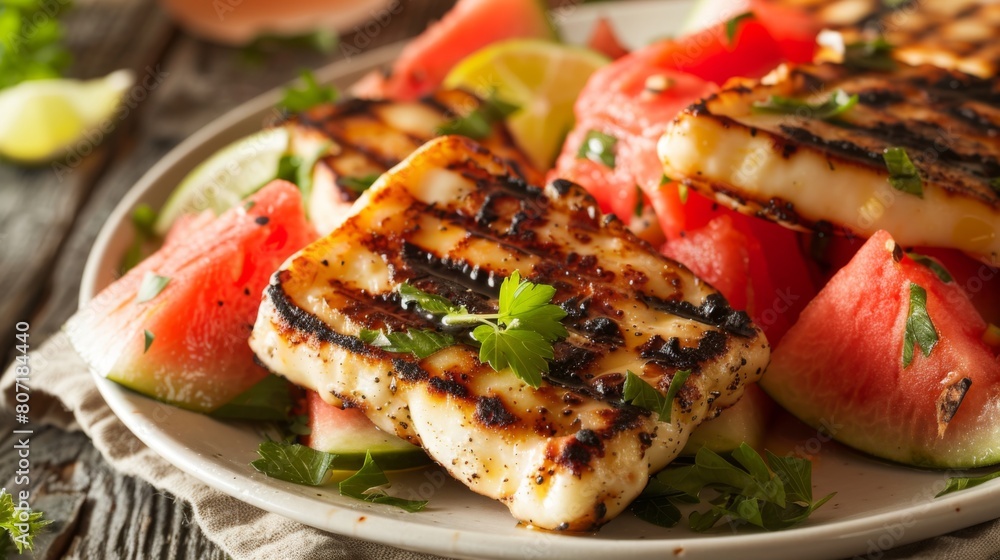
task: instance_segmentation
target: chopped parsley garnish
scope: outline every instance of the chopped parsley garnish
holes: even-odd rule
[[[339,96],[338,90],[331,86],[321,86],[311,71],[305,70],[301,73],[302,88],[297,89],[293,87],[289,87],[284,90],[282,100],[278,103],[278,107],[292,113],[299,113],[321,104],[335,102]]]
[[[33,550],[34,540],[38,535],[52,521],[44,519],[44,513],[15,507],[13,496],[4,489],[0,489],[0,529],[4,530],[7,538],[0,537],[0,553],[4,554],[8,551],[11,544],[15,546],[19,554],[24,552]]]
[[[726,516],[736,523],[751,525],[770,531],[784,529],[800,523],[835,494],[830,494],[819,500],[812,500],[811,461],[792,457],[781,457],[767,451],[767,462],[745,443],[733,451],[729,460],[706,448],[699,449],[693,465],[669,467],[652,478],[647,488],[632,506],[633,511],[644,520],[661,526],[672,527],[682,518],[677,503],[700,503],[704,489],[711,489],[716,494],[707,502],[711,507],[706,511],[693,511],[688,518],[689,526],[696,531],[707,531]]]
[[[636,218],[641,217],[644,211],[645,207],[644,193],[639,185],[635,185],[636,193],[636,202],[633,213]]]
[[[386,351],[396,353],[410,353],[419,358],[425,358],[444,348],[454,345],[456,341],[450,334],[427,330],[421,330],[411,329],[405,332],[398,332],[386,333],[381,331],[364,329],[360,333],[359,337],[363,342],[380,348]]]
[[[988,184],[990,188],[999,194],[1000,194],[1000,177],[996,178],[994,178],[989,181]]]
[[[455,134],[478,140],[485,138],[491,134],[495,123],[499,122],[520,109],[517,105],[506,102],[491,94],[487,99],[483,100],[481,105],[467,115],[458,117],[440,126],[436,131],[438,135],[444,135]]]
[[[405,308],[412,303],[431,316],[440,316],[441,325],[451,328],[471,327],[471,338],[480,344],[479,359],[499,372],[509,368],[515,376],[534,388],[541,386],[542,374],[548,372],[549,362],[554,356],[553,343],[569,334],[560,321],[567,315],[561,307],[550,303],[555,294],[555,287],[522,280],[518,271],[514,271],[500,286],[498,313],[492,314],[474,314],[442,297],[422,291],[408,284],[402,284],[399,289],[402,304]],[[433,344],[442,343],[441,339],[434,339]],[[378,335],[362,334],[370,337]]]
[[[258,446],[260,458],[250,463],[256,470],[272,478],[303,485],[316,486],[326,483],[330,469],[335,468],[336,454],[319,451],[297,443],[265,441]],[[418,500],[409,500],[387,495],[382,488],[388,484],[389,480],[371,456],[370,452],[366,452],[364,464],[356,473],[339,483],[340,495],[365,501],[390,505],[412,512],[422,511],[428,501]]]
[[[617,141],[615,137],[596,130],[591,130],[587,132],[576,156],[580,159],[587,159],[604,165],[613,169],[616,164],[616,157],[615,152]]]
[[[147,353],[155,339],[155,334],[148,330],[144,330],[144,353]]]
[[[866,70],[889,71],[894,70],[897,66],[897,62],[891,57],[893,46],[881,36],[873,40],[853,42],[844,46],[843,64],[852,68]]]
[[[510,368],[514,375],[535,389],[541,385],[542,374],[548,372],[549,362],[554,356],[552,343],[569,335],[561,321],[567,314],[560,306],[550,303],[556,292],[554,287],[522,280],[518,271],[514,271],[500,286],[498,314],[488,314],[451,313],[442,317],[442,324],[449,326],[454,326],[478,324],[472,332],[473,338],[481,343],[479,358],[481,362],[487,363],[498,372]]]
[[[339,490],[341,495],[370,502],[395,506],[411,513],[422,511],[428,502],[424,500],[409,500],[388,495],[382,488],[390,483],[382,470],[375,462],[371,456],[370,452],[367,452],[363,466],[355,474],[339,483]]]
[[[920,347],[925,357],[929,356],[938,341],[938,335],[926,308],[927,296],[926,290],[917,284],[911,283],[910,288],[909,308],[906,320],[902,355],[903,367],[908,367],[913,359],[915,345]]]
[[[766,101],[753,103],[752,112],[759,114],[798,115],[806,118],[811,118],[821,120],[829,120],[840,116],[858,103],[858,96],[848,94],[839,88],[830,94],[826,101],[819,103],[812,104],[806,101],[773,95]]]
[[[953,278],[947,269],[940,263],[936,260],[928,256],[912,252],[905,253],[914,261],[928,268],[943,282],[948,283],[953,281]]]
[[[666,396],[639,376],[631,371],[627,371],[623,389],[623,399],[632,405],[649,410],[658,414],[659,420],[663,422],[669,422],[671,417],[672,404],[676,396],[690,375],[691,370],[682,370],[676,372],[670,382]]]
[[[947,481],[946,485],[935,497],[935,498],[977,486],[989,481],[1000,477],[1000,471],[999,471],[976,477],[950,477]]]
[[[369,174],[369,175],[350,177],[343,177],[338,180],[338,183],[342,186],[351,190],[359,195],[369,189],[380,176],[379,174]]]
[[[270,477],[298,484],[316,486],[324,483],[327,479],[328,472],[333,468],[334,454],[319,451],[303,445],[295,443],[265,441],[258,446],[258,453],[261,458],[250,463],[252,467]]]
[[[143,278],[137,294],[136,303],[142,303],[147,302],[153,299],[161,293],[164,288],[168,285],[171,279],[171,277],[161,276],[149,270]]]
[[[732,46],[740,25],[743,21],[754,18],[754,14],[751,12],[746,12],[733,17],[726,22],[725,28],[727,43]]]
[[[923,183],[918,170],[909,157],[905,149],[901,147],[890,147],[885,149],[883,156],[889,174],[888,181],[894,189],[923,198]]]

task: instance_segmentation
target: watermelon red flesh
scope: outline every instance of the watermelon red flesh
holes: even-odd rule
[[[541,0],[460,0],[441,20],[435,23],[407,45],[393,65],[391,73],[377,89],[372,83],[366,84],[366,94],[377,93],[382,97],[399,100],[413,100],[428,94],[441,85],[447,74],[461,59],[487,45],[501,40],[517,38],[555,38],[554,33]]]
[[[679,111],[716,90],[716,85],[734,76],[757,76],[766,73],[781,61],[780,49],[757,21],[743,21],[732,41],[728,39],[725,23],[675,41],[661,41],[634,52],[595,72],[580,95],[574,107],[577,123],[568,136],[556,165],[549,178],[561,177],[581,184],[596,198],[605,212],[613,212],[626,222],[630,222],[638,201],[637,185],[653,203],[659,217],[661,227],[668,238],[675,238],[683,228],[683,209],[674,185],[664,185],[662,167],[656,152],[656,142]],[[578,157],[580,145],[592,129],[617,138],[615,167]],[[664,92],[657,94],[647,91],[647,79],[665,79],[669,85]]]
[[[247,342],[263,290],[273,272],[287,257],[317,238],[313,228],[306,221],[298,188],[277,180],[250,197],[246,205],[231,209],[213,221],[185,221],[186,230],[170,237],[174,239],[99,294],[67,324],[67,331],[75,347],[96,372],[148,396],[192,410],[210,412],[261,380],[268,373],[255,363]],[[164,289],[150,301],[139,303],[136,296],[148,272],[171,279]],[[154,336],[147,352],[144,348],[146,331]]]
[[[786,309],[777,310],[773,298],[779,293],[768,271],[766,257],[761,245],[753,235],[738,230],[730,216],[724,215],[715,218],[703,227],[696,230],[689,231],[682,237],[668,241],[661,251],[667,256],[687,266],[699,277],[721,292],[735,309],[745,309],[764,331],[772,347],[777,346],[790,324]]]
[[[664,254],[686,264],[730,299],[731,304],[747,311],[764,330],[772,347],[777,347],[782,337],[817,291],[801,246],[803,235],[769,221],[730,210],[692,191],[686,203],[676,205],[682,214],[673,224],[671,231],[679,231],[664,247]],[[659,211],[662,196],[677,196],[674,188],[663,188],[651,201]],[[723,247],[711,247],[714,242],[722,243]]]
[[[311,433],[300,438],[302,444],[317,450],[337,454],[334,464],[336,469],[357,470],[364,464],[366,454],[370,454],[381,468],[389,470],[410,468],[429,464],[430,460],[421,448],[376,427],[360,408],[340,408],[327,402],[315,391],[310,390],[305,393],[304,408],[309,419],[308,424]]]
[[[607,18],[601,17],[596,22],[587,43],[588,48],[601,53],[613,60],[620,58],[628,54],[629,50],[623,46],[610,22]]]
[[[932,271],[906,257],[896,263],[891,252],[894,243],[888,234],[880,231],[870,238],[849,264],[839,271],[811,302],[772,355],[772,361],[760,384],[777,402],[809,425],[830,427],[835,439],[873,455],[913,465],[961,468],[982,466],[1000,462],[1000,357],[981,341],[986,325],[959,286],[939,280]],[[911,365],[903,368],[902,355],[905,326],[909,309],[911,283],[923,287],[927,293],[927,311],[940,339],[927,357],[916,347]],[[972,382],[951,419],[947,417],[949,387],[954,395],[964,378]]]

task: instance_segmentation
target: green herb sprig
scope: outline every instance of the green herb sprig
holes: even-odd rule
[[[631,404],[657,413],[660,421],[665,422],[670,422],[672,406],[673,401],[691,374],[691,370],[682,370],[676,372],[671,380],[666,396],[643,379],[631,371],[627,371],[623,391],[623,399]]]
[[[614,168],[616,164],[616,156],[615,152],[617,143],[617,138],[611,135],[595,130],[589,130],[585,136],[583,141],[580,146],[577,155],[578,159],[587,159],[604,165],[609,168]]]
[[[699,449],[694,464],[667,468],[651,479],[645,491],[632,505],[632,510],[643,520],[661,526],[672,527],[682,519],[678,504],[700,503],[705,490],[714,491],[715,495],[707,501],[711,508],[706,511],[694,511],[688,516],[689,526],[695,531],[708,531],[726,516],[737,523],[752,525],[770,531],[784,529],[800,523],[835,495],[830,494],[818,500],[812,498],[811,464],[808,460],[791,457],[781,457],[767,451],[767,462],[745,442],[733,451],[729,460],[706,448]]]
[[[335,466],[337,455],[321,451],[296,443],[266,441],[259,444],[258,451],[260,458],[250,463],[256,470],[270,477],[301,485],[318,486],[328,481],[329,473]],[[339,483],[340,495],[365,501],[390,505],[412,512],[422,511],[428,502],[423,500],[409,500],[388,495],[382,488],[390,482],[372,457],[367,451],[363,466],[351,476]]]
[[[935,497],[935,498],[977,486],[985,483],[989,481],[1000,477],[1000,471],[999,471],[976,477],[950,477],[947,481],[946,485]]]
[[[300,113],[321,104],[334,102],[339,98],[339,93],[334,87],[320,85],[311,71],[303,70],[300,74],[302,84],[301,88],[289,87],[284,90],[282,99],[278,102],[278,107],[292,113]]]
[[[481,105],[466,115],[457,117],[438,127],[436,131],[437,135],[448,135],[452,134],[464,136],[476,140],[480,140],[492,134],[494,124],[501,121],[519,110],[519,106],[507,102],[497,97],[495,93],[491,93],[486,99],[482,101]]]
[[[859,97],[855,94],[847,94],[844,90],[838,89],[830,94],[826,100],[820,103],[812,103],[802,100],[773,95],[763,102],[753,102],[752,111],[757,114],[801,115],[820,120],[832,120],[842,115],[857,104]]]
[[[402,306],[416,305],[425,312],[439,317],[442,325],[449,328],[472,327],[471,338],[480,344],[479,360],[499,372],[509,368],[515,376],[534,388],[540,387],[543,373],[548,372],[549,362],[554,356],[553,343],[569,334],[560,321],[567,315],[561,307],[550,303],[555,294],[555,287],[522,280],[519,271],[514,271],[500,286],[498,312],[490,314],[474,314],[443,297],[425,292],[407,283],[400,285],[399,292]],[[405,333],[383,333],[376,330],[360,333],[362,340],[392,352],[408,352],[422,358],[454,342],[450,335],[429,331],[409,331]]]
[[[910,283],[910,289],[909,306],[904,334],[902,357],[904,369],[910,365],[914,356],[914,345],[919,346],[925,357],[929,356],[939,339],[938,335],[926,308],[927,298],[926,289],[914,283]]]
[[[34,540],[51,521],[44,519],[44,514],[40,512],[20,509],[15,507],[13,496],[4,489],[0,489],[0,527],[6,534],[6,538],[0,537],[0,551],[5,553],[13,543],[19,553],[33,550]]]
[[[918,170],[909,157],[905,149],[901,147],[890,147],[885,149],[883,156],[889,174],[888,181],[894,189],[923,198],[923,183]]]

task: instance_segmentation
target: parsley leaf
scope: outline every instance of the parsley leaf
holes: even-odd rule
[[[913,361],[914,345],[919,345],[925,357],[929,355],[938,342],[938,335],[926,309],[927,294],[925,289],[916,284],[910,283],[910,300],[904,335],[904,340],[902,356],[904,370]]]
[[[144,330],[144,353],[148,352],[148,351],[152,344],[155,339],[155,334],[148,330]]]
[[[369,189],[380,176],[379,174],[369,174],[369,175],[350,177],[340,177],[337,182],[341,186],[349,189],[359,195]]]
[[[228,402],[210,413],[215,418],[242,419],[265,421],[287,421],[293,404],[288,380],[274,375],[269,375]]]
[[[487,99],[483,100],[480,106],[468,114],[454,119],[438,127],[437,134],[442,135],[456,134],[476,140],[481,140],[491,134],[495,123],[499,122],[520,109],[517,105],[506,102],[491,94]]]
[[[893,188],[923,198],[923,183],[917,168],[910,159],[905,149],[901,147],[891,147],[885,149],[883,157],[889,172],[888,180]]]
[[[534,388],[541,386],[542,374],[548,372],[548,362],[554,357],[553,342],[568,335],[567,331],[560,321],[567,315],[561,307],[550,303],[556,288],[547,285],[537,284],[521,279],[519,271],[514,271],[501,285],[499,297],[499,311],[495,318],[497,323],[486,321],[492,316],[484,315],[452,315],[445,318],[453,323],[474,320],[485,323],[472,330],[472,337],[481,343],[480,361],[488,363],[498,372],[510,367],[514,375]]]
[[[644,193],[639,185],[635,185],[636,195],[636,203],[634,207],[633,213],[634,217],[638,218],[641,217],[644,211],[645,207]]]
[[[0,550],[6,551],[12,542],[20,554],[27,550],[33,550],[34,539],[51,521],[43,518],[44,513],[27,510],[21,510],[14,505],[13,496],[4,489],[0,489],[0,529],[6,531],[8,539],[0,538]]]
[[[144,276],[137,294],[136,303],[142,303],[150,301],[160,294],[170,281],[170,277],[161,276],[156,274],[149,270]]]
[[[762,102],[758,101],[753,103],[752,112],[758,114],[798,115],[808,118],[812,118],[820,120],[829,120],[840,116],[857,104],[859,99],[857,95],[850,95],[839,89],[830,94],[826,100],[820,103],[811,104],[806,101],[774,95],[770,96],[767,101]]]
[[[466,308],[457,306],[446,298],[425,292],[407,283],[399,285],[401,305],[405,308],[414,303],[423,311],[432,316],[440,316],[441,324],[450,328],[475,326],[470,335],[480,344],[479,360],[498,371],[510,368],[514,375],[534,388],[539,388],[543,373],[548,372],[548,363],[554,356],[553,342],[567,336],[568,332],[561,322],[566,313],[560,306],[550,303],[556,292],[554,287],[522,280],[519,271],[515,271],[500,284],[498,312],[494,314],[470,314]]]
[[[465,309],[455,305],[447,299],[441,296],[423,291],[407,283],[404,283],[399,286],[398,290],[400,297],[400,302],[404,309],[412,302],[428,313],[435,315],[466,313]]]
[[[521,279],[518,271],[514,271],[501,285],[499,301],[499,323],[511,329],[529,329],[538,333],[549,343],[569,335],[567,331],[560,321],[567,315],[561,307],[550,303],[556,292],[554,287],[542,284],[537,284]]]
[[[290,86],[284,90],[282,100],[278,103],[278,107],[292,113],[299,113],[321,104],[337,101],[339,94],[333,86],[321,86],[311,71],[303,70],[300,75],[303,86],[299,89]]]
[[[370,502],[390,505],[398,507],[412,513],[422,511],[428,502],[424,500],[409,500],[388,495],[380,488],[390,483],[382,470],[375,462],[368,451],[363,466],[355,474],[339,483],[339,490],[341,495]]]
[[[540,387],[543,373],[548,372],[548,361],[554,357],[552,345],[540,334],[531,330],[511,329],[502,330],[493,325],[482,325],[473,330],[473,337],[481,343],[480,360],[487,363],[496,371],[501,371],[509,367],[515,376],[534,388]]]
[[[733,17],[726,22],[725,27],[727,42],[730,46],[733,44],[740,25],[744,20],[752,19],[756,16],[751,12],[746,12]]]
[[[604,165],[609,168],[614,168],[616,164],[616,157],[615,152],[617,141],[615,137],[596,130],[589,130],[585,136],[583,141],[580,146],[577,155],[577,159],[587,159]]]
[[[404,332],[397,332],[387,333],[376,330],[363,329],[358,336],[363,342],[380,348],[388,352],[399,353],[410,353],[421,359],[429,356],[444,348],[454,345],[456,340],[449,334],[428,330],[411,329]]]
[[[693,511],[688,518],[690,527],[698,532],[708,530],[724,517],[768,530],[783,529],[804,521],[810,514],[831,498],[833,493],[815,502],[812,497],[811,464],[808,460],[791,457],[780,457],[768,452],[766,461],[745,443],[733,451],[730,461],[704,447],[698,451],[693,465],[669,467],[651,479],[646,491],[638,499],[641,509],[637,512],[642,518],[664,526],[671,526],[680,520],[679,512],[674,514],[677,502],[699,503],[702,492],[707,488],[718,494],[708,501],[710,508],[706,511]],[[662,501],[669,501],[670,505],[662,505]]]
[[[861,41],[848,44],[844,46],[843,64],[854,69],[884,71],[892,71],[898,66],[892,55],[893,46],[881,36],[873,40]]]
[[[950,477],[947,481],[946,486],[934,498],[940,497],[945,495],[977,486],[989,481],[1000,477],[1000,471],[999,471],[976,477]]]
[[[658,390],[632,371],[627,371],[623,391],[623,399],[633,405],[657,413],[661,422],[670,422],[673,400],[690,375],[690,370],[676,371],[671,381],[665,396]]]
[[[270,477],[298,484],[317,486],[325,482],[329,471],[332,467],[336,455],[313,449],[297,443],[292,443],[265,441],[258,446],[258,453],[261,458],[251,462],[251,466],[260,472]]]
[[[948,283],[953,281],[953,278],[947,269],[939,262],[931,257],[913,252],[908,252],[906,253],[912,260],[930,269],[943,282]]]

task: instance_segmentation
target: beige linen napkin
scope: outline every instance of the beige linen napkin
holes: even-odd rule
[[[205,535],[234,559],[318,559],[427,560],[436,558],[324,532],[257,508],[213,489],[174,467],[138,440],[111,411],[96,388],[85,364],[73,349],[64,333],[58,332],[32,354],[31,399],[32,422],[72,430],[83,430],[109,463],[121,472],[141,478],[156,487],[190,503],[197,523]],[[3,408],[12,410],[14,406],[13,368],[9,368],[0,380]]]
[[[213,489],[171,465],[139,441],[118,419],[106,404],[96,388],[85,364],[72,348],[66,336],[60,332],[51,338],[32,355],[32,422],[56,426],[66,430],[83,430],[111,465],[125,473],[142,478],[156,487],[192,504],[195,519],[205,535],[235,559],[349,559],[428,560],[435,557],[403,551],[389,547],[323,532],[254,507]],[[889,543],[873,542],[871,549],[854,557],[875,560],[960,558],[964,560],[994,560],[1000,558],[1000,519],[935,538],[887,551],[882,548]],[[11,367],[0,379],[0,406],[13,409],[13,371]]]

